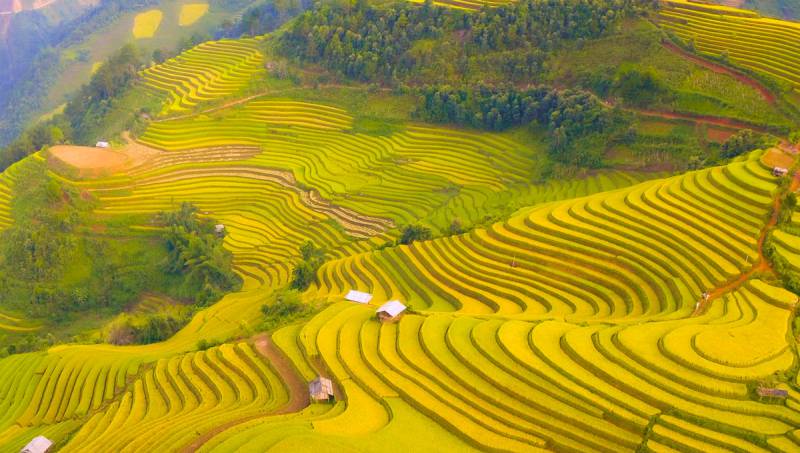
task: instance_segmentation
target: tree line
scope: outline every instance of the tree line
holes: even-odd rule
[[[298,18],[279,39],[280,48],[285,55],[320,64],[354,79],[368,81],[389,81],[400,79],[413,70],[417,60],[408,52],[420,41],[452,36],[466,48],[476,52],[516,50],[505,54],[499,64],[510,67],[513,73],[531,73],[541,66],[543,53],[557,48],[565,40],[588,39],[599,37],[621,18],[635,14],[649,4],[643,0],[583,0],[553,1],[523,0],[507,6],[483,9],[477,13],[469,13],[456,9],[436,6],[428,0],[421,6],[405,2],[374,6],[365,1],[321,3]]]
[[[571,165],[587,167],[599,167],[602,162],[602,157],[607,145],[623,138],[629,126],[629,120],[621,111],[604,106],[597,97],[587,92],[578,90],[559,90],[542,86],[520,89],[511,86],[495,87],[481,85],[469,88],[452,88],[445,86],[427,87],[421,90],[416,115],[425,121],[452,123],[489,130],[500,131],[516,126],[527,125],[546,128],[549,136],[551,157],[558,162]]]

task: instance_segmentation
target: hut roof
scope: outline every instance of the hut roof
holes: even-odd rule
[[[365,304],[369,303],[373,297],[372,294],[367,293],[354,290],[350,290],[345,297],[346,300],[355,302]]]
[[[406,310],[406,306],[397,300],[393,300],[388,302],[384,304],[379,308],[378,307],[377,313],[385,312],[386,313],[393,317],[397,316]]]
[[[334,394],[332,381],[330,379],[320,376],[309,383],[309,392],[312,396],[321,395],[326,396]]]
[[[52,446],[53,442],[43,436],[37,436],[28,443],[21,451],[21,453],[44,453],[48,451]]]

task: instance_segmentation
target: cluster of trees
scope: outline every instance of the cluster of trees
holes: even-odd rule
[[[358,80],[396,81],[411,73],[416,64],[432,64],[414,57],[412,50],[421,40],[437,40],[445,36],[444,44],[457,43],[465,59],[470,54],[479,56],[487,51],[512,51],[498,53],[495,64],[514,79],[531,76],[541,70],[545,52],[556,48],[565,40],[596,38],[606,32],[619,18],[633,14],[645,4],[644,0],[570,0],[566,2],[526,0],[498,8],[487,8],[472,14],[449,8],[434,6],[430,0],[419,6],[404,2],[372,7],[362,0],[353,5],[349,2],[325,3],[302,15],[281,38],[281,48],[286,55],[321,64]],[[451,63],[439,61],[433,64]]]
[[[618,95],[626,104],[640,107],[649,106],[659,103],[666,103],[672,100],[674,94],[670,90],[666,83],[661,80],[653,70],[643,69],[628,65],[623,65],[617,72],[613,81],[612,89],[614,94]]]
[[[223,247],[223,234],[218,233],[212,221],[198,217],[198,209],[192,204],[183,202],[177,211],[162,213],[159,217],[165,228],[164,238],[167,250],[167,257],[164,263],[164,272],[181,277],[182,283],[177,292],[181,298],[192,298],[197,306],[205,306],[218,300],[225,293],[240,288],[241,279],[232,270],[232,254]]]
[[[107,329],[107,342],[114,345],[148,344],[164,341],[172,336],[186,324],[190,318],[188,315],[182,316],[175,316],[171,314],[153,314],[140,318],[124,315],[115,320]]]
[[[289,288],[301,291],[306,290],[316,279],[316,273],[325,261],[325,249],[321,247],[317,247],[312,241],[307,241],[300,246],[301,262],[294,267],[292,280]]]
[[[247,9],[237,22],[227,21],[223,23],[217,37],[222,38],[238,38],[244,36],[260,36],[275,30],[287,21],[308,9],[312,6],[312,0],[268,0],[261,4]]]
[[[756,133],[749,129],[742,129],[727,139],[721,146],[720,153],[720,157],[725,159],[735,157],[747,152],[764,147],[767,144],[764,136]]]
[[[265,304],[260,308],[265,318],[259,330],[268,331],[292,321],[296,320],[313,312],[313,308],[307,304],[302,303],[299,291],[292,289],[282,289],[275,293],[272,303]]]
[[[491,87],[482,85],[467,89],[456,89],[444,86],[428,87],[422,90],[416,113],[421,118],[428,121],[445,122],[498,131],[514,126],[532,124],[545,128],[549,131],[551,156],[558,162],[577,166],[594,167],[601,165],[606,144],[622,138],[630,123],[619,111],[606,107],[594,96],[587,92],[575,90],[558,90],[541,86],[522,90],[512,87]]]
[[[320,3],[316,8],[301,15],[281,37],[279,45],[285,55],[299,57],[303,60],[321,63],[350,77],[361,80],[386,79],[394,76],[399,72],[409,69],[408,61],[401,61],[401,57],[417,40],[438,37],[449,30],[453,30],[460,17],[465,17],[464,13],[445,8],[433,7],[429,0],[421,7],[405,2],[382,8],[372,7],[365,1],[358,1],[353,7],[349,2],[335,3]]]
[[[467,27],[470,31],[472,41],[482,49],[498,50],[530,46],[545,50],[555,49],[563,40],[590,39],[601,36],[620,18],[630,16],[646,6],[649,3],[641,0],[580,0],[558,1],[521,0],[510,5],[497,8],[485,8],[477,14],[468,16]]]
[[[416,241],[424,241],[432,238],[432,232],[430,228],[420,225],[407,225],[402,231],[401,237],[398,239],[398,243],[404,245],[408,245]]]

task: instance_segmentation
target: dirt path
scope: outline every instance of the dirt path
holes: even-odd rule
[[[765,100],[767,102],[773,106],[776,102],[776,96],[757,80],[743,73],[714,62],[705,59],[697,55],[685,50],[671,42],[663,42],[662,45],[668,50],[694,63],[718,73],[729,75],[741,82],[757,90]]]
[[[255,339],[254,345],[257,352],[267,359],[278,374],[281,380],[288,388],[290,399],[285,405],[275,410],[230,421],[216,427],[212,430],[204,433],[190,444],[180,450],[184,453],[196,452],[206,443],[217,435],[235,426],[266,416],[299,412],[310,404],[306,382],[296,371],[289,359],[274,344],[268,334],[259,334]]]
[[[726,118],[692,114],[642,109],[626,109],[644,116],[649,116],[663,119],[674,120],[674,119],[691,121],[696,123],[700,123],[734,129],[750,129],[754,131],[767,134],[771,132],[765,127],[737,120]]]
[[[763,246],[767,233],[777,224],[778,216],[780,211],[782,198],[786,193],[796,191],[800,186],[800,171],[796,171],[794,175],[787,191],[778,193],[775,197],[773,204],[773,212],[768,222],[761,231],[757,242],[758,258],[758,262],[749,270],[741,274],[735,279],[725,284],[710,291],[707,299],[700,301],[691,316],[697,316],[704,313],[713,301],[737,289],[755,274],[762,272],[767,272],[772,271],[771,265],[763,253]]]
[[[152,120],[151,122],[156,123],[174,120],[189,118],[194,116],[206,114],[225,109],[248,102],[259,97],[264,96],[269,93],[265,91],[244,98],[233,100],[221,105],[198,112],[195,112],[183,115],[166,117]]]

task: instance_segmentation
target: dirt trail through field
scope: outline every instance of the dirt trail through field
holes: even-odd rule
[[[181,451],[185,453],[194,452],[198,450],[206,443],[217,435],[233,427],[261,417],[299,412],[310,404],[306,382],[297,372],[288,358],[274,344],[267,333],[256,336],[254,346],[258,353],[268,360],[279,376],[281,381],[286,385],[290,398],[285,405],[273,411],[253,415],[225,423],[216,427],[212,430],[204,433],[190,444],[184,447]]]
[[[768,129],[762,126],[728,118],[717,117],[674,112],[660,111],[644,109],[628,109],[631,111],[644,116],[649,116],[663,119],[674,120],[686,120],[692,122],[733,129],[748,129],[762,133],[771,133]]]
[[[735,291],[743,284],[754,275],[758,273],[772,271],[771,265],[764,255],[763,250],[763,245],[767,234],[777,223],[779,213],[783,196],[787,193],[796,191],[800,186],[800,169],[794,173],[787,191],[781,191],[776,195],[773,202],[773,211],[768,221],[761,231],[757,242],[758,262],[747,271],[741,274],[733,280],[708,292],[708,297],[704,300],[700,300],[691,316],[697,316],[704,313],[712,302],[728,293]],[[796,150],[793,147],[785,151]]]
[[[757,90],[768,104],[774,105],[776,101],[775,95],[771,92],[762,84],[753,78],[743,73],[714,62],[705,59],[699,56],[685,50],[673,43],[669,42],[663,42],[662,45],[668,50],[694,63],[718,73],[729,75],[741,82]]]

